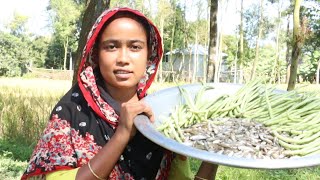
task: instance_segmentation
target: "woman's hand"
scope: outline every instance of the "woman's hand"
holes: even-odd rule
[[[129,134],[130,136],[130,138],[134,136],[136,132],[136,129],[133,123],[134,118],[139,114],[144,113],[150,120],[152,123],[154,120],[154,116],[151,107],[146,104],[145,102],[140,100],[141,101],[133,102],[129,102],[123,103],[121,104],[120,117],[119,124],[117,130],[121,131],[123,133]]]
[[[93,171],[101,177],[109,177],[110,174],[115,166],[121,155],[128,143],[131,137],[133,137],[136,131],[136,129],[133,123],[133,120],[138,114],[145,113],[149,118],[152,122],[154,120],[153,113],[151,109],[145,102],[141,101],[137,101],[135,102],[127,102],[122,104],[121,106],[119,123],[117,129],[115,133],[106,144],[90,161],[90,166],[85,166],[81,167],[77,173],[77,178],[82,179],[96,179],[92,172]],[[91,167],[94,170],[90,170]]]
[[[194,179],[197,180],[214,180],[217,172],[218,166],[217,164],[213,164],[209,163],[203,161]]]

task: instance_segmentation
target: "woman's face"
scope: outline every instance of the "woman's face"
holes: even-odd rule
[[[148,54],[147,36],[144,27],[140,23],[133,19],[126,17],[122,17],[114,20],[105,28],[103,32],[99,41],[99,65],[100,71],[106,83],[108,88],[113,88],[114,90],[131,89],[133,88],[136,89],[136,86],[140,80],[144,75],[146,69]]]

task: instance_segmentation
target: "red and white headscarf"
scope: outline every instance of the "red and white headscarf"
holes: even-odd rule
[[[95,79],[93,71],[96,65],[91,59],[97,56],[91,53],[94,53],[93,49],[100,31],[105,23],[118,12],[127,12],[131,13],[135,15],[139,18],[143,19],[149,24],[150,28],[149,42],[151,43],[151,54],[150,54],[146,70],[145,75],[140,81],[137,87],[137,92],[140,99],[145,96],[147,91],[154,79],[157,71],[157,69],[163,53],[162,46],[161,38],[158,30],[154,24],[140,12],[129,8],[114,8],[116,9],[107,10],[100,15],[96,22],[93,26],[88,36],[86,46],[84,47],[83,54],[78,73],[78,83],[81,90],[85,98],[94,111],[101,117],[110,123],[116,126],[118,117],[112,110],[107,103],[106,103],[101,99],[99,91],[96,85]]]

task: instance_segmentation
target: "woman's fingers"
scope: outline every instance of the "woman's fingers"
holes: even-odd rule
[[[124,103],[121,105],[122,109],[121,108],[122,116],[123,116],[127,117],[125,119],[133,121],[134,118],[139,114],[144,114],[149,118],[151,122],[154,122],[154,115],[151,107],[144,102],[142,101],[137,101],[139,102],[129,103]]]
[[[151,107],[146,104],[145,105],[145,109],[144,107],[143,113],[149,118],[151,122],[154,122],[154,115],[152,110]]]
[[[154,116],[151,107],[146,104],[146,103],[142,101],[137,101],[139,102],[129,103],[123,103],[121,104],[120,117],[119,124],[118,128],[120,128],[125,131],[130,133],[130,137],[133,137],[136,132],[136,129],[134,125],[133,124],[133,119],[139,114],[145,114],[150,120],[152,123],[154,120]]]

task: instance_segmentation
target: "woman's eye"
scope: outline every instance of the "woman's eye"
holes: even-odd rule
[[[131,49],[137,51],[141,49],[142,49],[142,47],[138,45],[132,45]]]
[[[105,49],[110,50],[115,50],[116,48],[116,46],[114,45],[107,45],[106,44]]]

